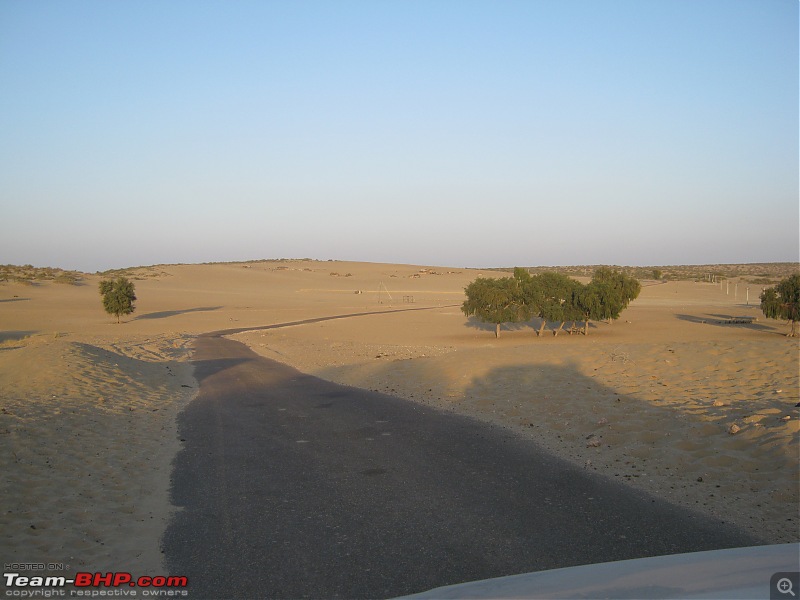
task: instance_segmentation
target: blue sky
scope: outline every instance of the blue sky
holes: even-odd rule
[[[705,0],[343,1],[42,1],[0,0],[0,263],[46,265],[90,271],[143,264],[302,257],[461,266],[604,264],[645,265],[793,261],[800,251],[798,183],[798,3],[794,0]]]

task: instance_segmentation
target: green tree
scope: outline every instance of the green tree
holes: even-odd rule
[[[615,300],[621,304],[619,310],[626,308],[631,301],[637,298],[641,290],[641,285],[638,280],[623,273],[607,267],[598,267],[593,275],[592,282],[606,283],[610,285],[616,295]]]
[[[466,299],[461,308],[463,313],[468,317],[474,316],[483,322],[496,324],[495,333],[499,338],[501,323],[527,321],[530,317],[530,311],[523,298],[521,281],[515,277],[492,279],[479,277],[465,288]]]
[[[478,278],[465,288],[467,298],[461,308],[466,316],[475,316],[482,321],[495,324],[498,338],[501,323],[527,321],[533,315],[540,317],[542,321],[536,336],[541,336],[549,321],[560,324],[552,333],[557,336],[567,321],[573,321],[584,320],[583,334],[588,334],[588,324],[590,320],[611,320],[619,318],[620,314],[641,291],[641,286],[638,280],[606,267],[601,267],[595,271],[594,277],[588,285],[584,285],[563,274],[548,272],[533,276],[525,269],[515,268],[513,277],[494,279]]]
[[[576,310],[575,297],[581,287],[580,283],[563,274],[551,272],[546,272],[531,278],[529,282],[523,285],[523,294],[531,312],[541,319],[540,327],[537,331],[537,336],[541,336],[548,322],[556,322],[560,325],[552,331],[556,336],[562,329],[566,321],[580,318],[580,312]]]
[[[99,284],[99,290],[102,297],[102,302],[106,312],[116,316],[119,324],[121,315],[125,315],[133,313],[135,308],[133,303],[136,299],[133,283],[123,276],[112,280],[101,280]]]
[[[800,274],[795,274],[779,282],[776,286],[765,289],[760,296],[761,302],[761,310],[767,318],[784,319],[791,323],[791,328],[788,337],[797,337],[796,323],[800,320]]]
[[[584,320],[584,334],[588,336],[588,324],[590,320],[613,320],[619,318],[620,314],[639,294],[641,290],[641,285],[636,279],[606,267],[600,267],[595,271],[592,281],[581,289],[576,296],[576,307],[581,313]]]

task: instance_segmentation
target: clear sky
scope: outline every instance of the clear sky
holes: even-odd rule
[[[604,264],[645,265],[796,261],[800,250],[798,183],[798,0],[484,0],[166,1],[0,0],[0,262],[95,270],[144,264],[302,257],[461,266]]]

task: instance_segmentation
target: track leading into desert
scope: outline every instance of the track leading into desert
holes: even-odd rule
[[[758,540],[720,522],[707,519],[585,471],[545,453],[531,441],[479,421],[431,409],[402,399],[328,382],[259,356],[242,344],[222,337],[227,331],[200,336],[196,341],[195,372],[201,390],[178,420],[184,448],[177,457],[173,473],[172,501],[179,508],[164,536],[163,545],[170,574],[188,576],[192,598],[389,598],[452,583],[539,570],[647,556],[758,544]]]

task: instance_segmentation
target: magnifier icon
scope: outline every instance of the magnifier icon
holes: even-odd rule
[[[782,594],[789,594],[793,597],[797,597],[796,596],[792,589],[793,585],[791,580],[787,578],[782,578],[778,580],[776,586],[778,591]]]

